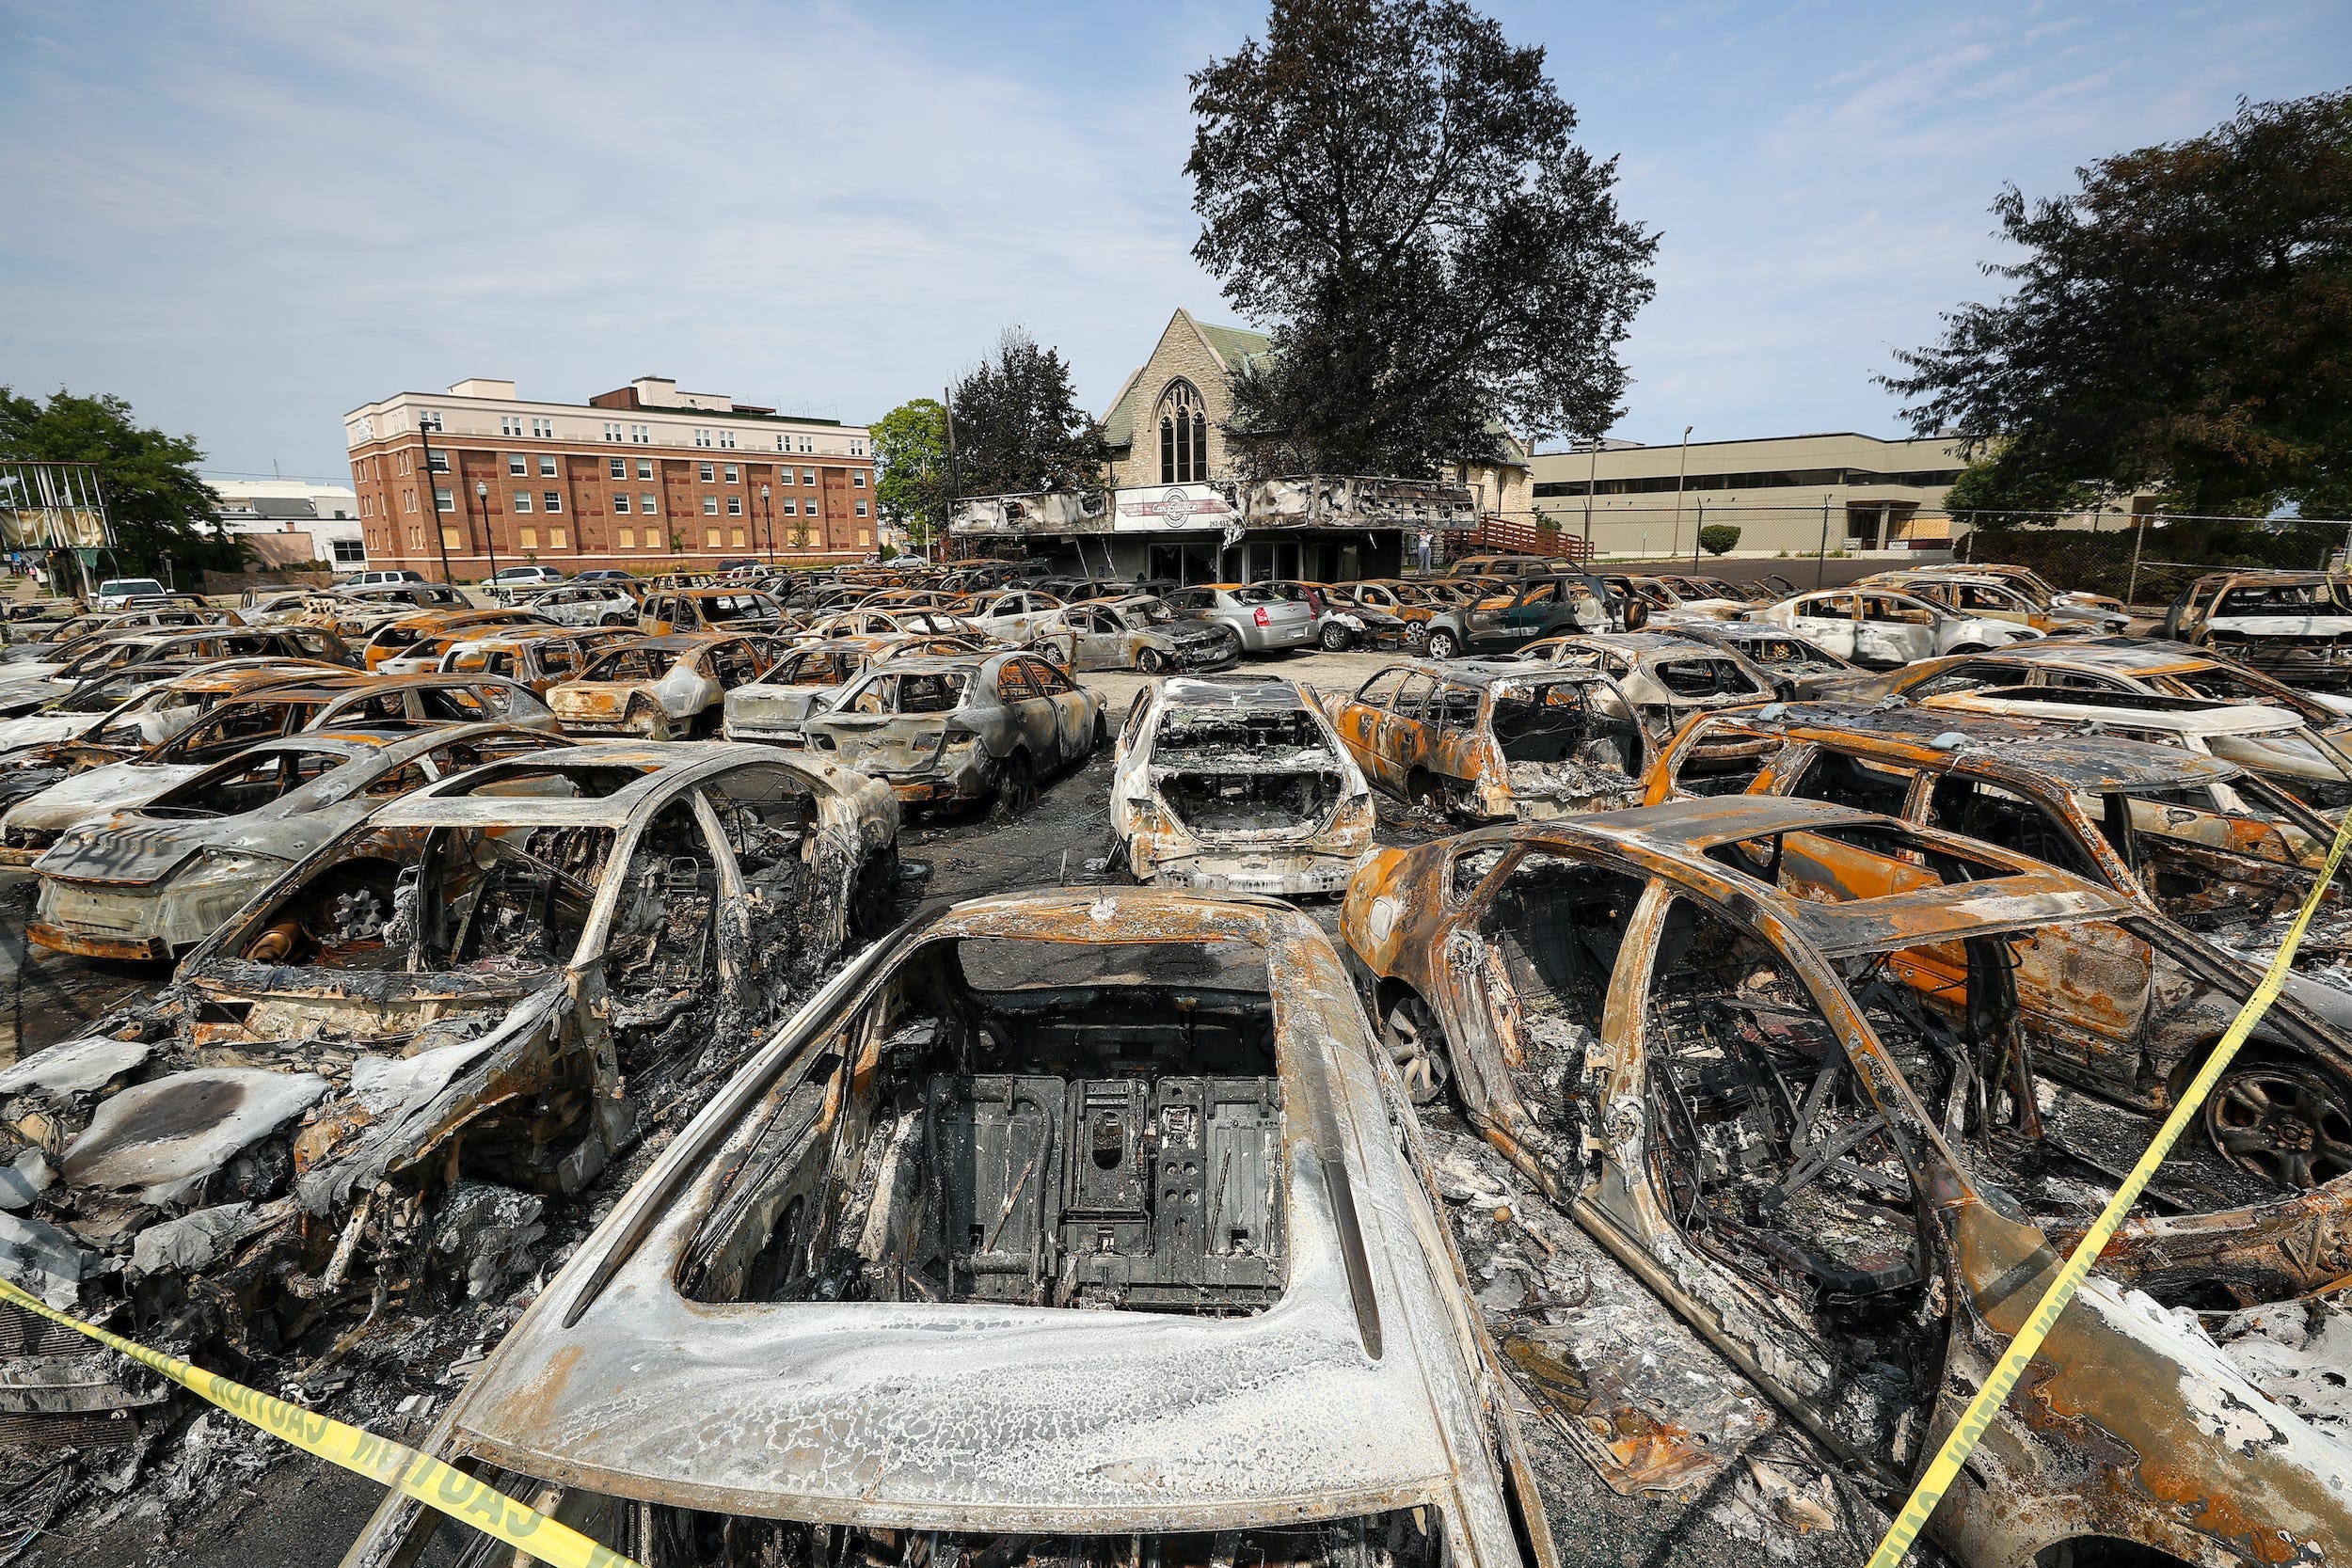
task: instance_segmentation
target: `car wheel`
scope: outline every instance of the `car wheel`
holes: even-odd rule
[[[851,890],[849,915],[850,933],[853,937],[869,940],[880,937],[892,927],[897,902],[899,867],[898,851],[894,844],[868,857],[857,875]]]
[[[1321,629],[1319,636],[1320,646],[1326,651],[1334,653],[1346,651],[1352,643],[1352,634],[1346,626],[1335,622],[1327,622]]]
[[[624,719],[624,729],[635,734],[636,726],[642,722],[645,724],[644,734],[649,741],[665,742],[672,739],[672,721],[666,713],[653,709],[644,703],[632,703]]]
[[[1089,752],[1089,756],[1101,751],[1108,740],[1107,720],[1104,711],[1099,707],[1094,718]]]
[[[2222,1075],[2204,1106],[2206,1132],[2223,1157],[2289,1191],[2308,1190],[2352,1171],[2352,1093],[2342,1081],[2318,1070],[2295,1064],[2258,1062],[2235,1064]]]
[[[1426,1005],[1417,996],[1406,996],[1391,1009],[1382,1031],[1382,1041],[1414,1104],[1424,1105],[1440,1099],[1453,1078],[1449,1049],[1441,1026]]]
[[[1407,777],[1405,793],[1408,802],[1441,816],[1447,814],[1449,801],[1446,790],[1435,776],[1424,770],[1416,769]]]
[[[1431,628],[1426,637],[1426,651],[1431,659],[1447,660],[1456,657],[1460,651],[1459,638],[1451,629],[1442,626]]]
[[[1166,655],[1159,650],[1148,648],[1138,652],[1136,665],[1139,672],[1149,675],[1159,675],[1167,670],[1168,662]]]
[[[1017,817],[1032,804],[1036,795],[1035,769],[1025,751],[1016,751],[998,769],[993,811],[1000,819],[1008,822]]]
[[[634,617],[619,614],[608,614],[601,619],[599,625],[609,627],[630,626],[635,626]]]

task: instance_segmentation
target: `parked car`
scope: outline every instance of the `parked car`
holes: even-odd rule
[[[2352,699],[2299,689],[2218,655],[2159,640],[2129,638],[2069,639],[2023,643],[2001,649],[1932,659],[1829,686],[1817,694],[1868,704],[1895,695],[1915,701],[1942,692],[1993,687],[2047,687],[2249,703],[2291,710],[2311,727],[2332,735],[2352,734]]]
[[[707,1563],[902,1562],[910,1540],[947,1561],[1025,1568],[1121,1557],[1159,1568],[1547,1568],[1556,1560],[1514,1418],[1412,1138],[1391,1131],[1411,1116],[1379,1065],[1330,942],[1301,914],[1269,902],[1095,888],[979,900],[922,913],[761,1051],[659,1159],[454,1399],[431,1449],[655,1568]],[[350,1553],[354,1562],[436,1561],[461,1529],[395,1491]],[[854,1072],[845,1041],[888,1042]],[[878,1188],[837,1175],[870,1167],[888,1173]],[[724,1542],[720,1552],[668,1551],[672,1542]]]
[[[340,585],[353,588],[405,583],[422,583],[427,580],[421,573],[409,569],[369,569],[351,574],[337,580]]]
[[[1867,1486],[1898,1498],[1931,1455],[2115,1178],[2109,1155],[2035,1105],[2028,1065],[2073,1058],[2094,1037],[2119,1048],[2082,1065],[2135,1110],[2223,1027],[2257,980],[2167,923],[2085,882],[1980,845],[1811,800],[1703,800],[1486,832],[1380,854],[1351,885],[1341,925],[1409,1084],[1454,1083],[1474,1125]],[[2301,1204],[2143,1206],[2037,1354],[2030,1397],[2006,1404],[1927,1527],[1932,1543],[1968,1565],[2131,1560],[2249,1568],[2275,1552],[2323,1556],[2352,1534],[2343,1448],[2257,1389],[2213,1342],[2165,1309],[2233,1303],[2223,1278],[2271,1301],[2310,1290],[2301,1254],[2333,1221]],[[2263,1026],[2281,1046],[2324,1051],[2324,1034],[2282,1001]],[[2139,1050],[2110,1035],[2122,974],[2152,983],[2127,1027]],[[1816,867],[1853,878],[1824,898]],[[2088,971],[2104,977],[2088,994],[2064,983]]]
[[[1734,620],[1656,627],[1658,633],[1735,652],[1770,676],[1776,692],[1797,699],[1809,699],[1843,689],[1843,683],[1872,678],[1862,667],[1834,654],[1801,634],[1766,623]]]
[[[1839,589],[1804,594],[1750,613],[1749,617],[1801,633],[1838,656],[1873,669],[1888,668],[1944,654],[1979,652],[2038,637],[2034,631],[2009,622],[1963,616],[1923,599],[1888,590]]]
[[[1029,806],[1042,779],[1081,765],[1107,736],[1101,697],[1032,651],[1018,650],[980,657],[897,660],[871,668],[810,712],[779,744],[843,761],[887,784],[904,805],[993,807],[1009,816]]]
[[[1327,652],[1342,652],[1359,648],[1393,652],[1419,651],[1427,610],[1416,613],[1384,584],[1356,582],[1319,585],[1325,605],[1318,631],[1319,644]]]
[[[1887,587],[1936,603],[1963,616],[2007,621],[2050,635],[2114,636],[2128,632],[2131,617],[2121,609],[2066,599],[2040,600],[2025,587],[1991,575],[1971,575],[1947,569],[1883,572],[1861,578],[1856,587]]]
[[[1470,822],[1534,818],[1630,804],[1651,748],[1631,701],[1605,673],[1586,669],[1543,670],[1514,663],[1475,661],[1443,665],[1408,660],[1387,665],[1351,695],[1326,697],[1326,711],[1343,745],[1372,783],[1413,803]]]
[[[451,640],[434,668],[447,674],[489,674],[510,680],[542,697],[551,687],[578,677],[590,660],[608,648],[638,640],[633,627],[585,632],[559,626],[517,626]]]
[[[1313,698],[1297,682],[1263,675],[1176,676],[1146,686],[1136,697],[1118,737],[1110,802],[1113,857],[1140,881],[1156,886],[1208,888],[1286,896],[1339,893],[1372,847],[1376,814],[1364,776]]]
[[[723,703],[723,735],[730,741],[773,742],[799,733],[801,722],[827,696],[870,667],[879,649],[899,645],[864,638],[837,638],[794,646],[756,678],[727,692]]]
[[[769,639],[720,633],[699,633],[646,638],[608,649],[589,663],[576,679],[549,688],[546,698],[566,733],[582,736],[635,736],[657,741],[705,737],[719,732],[724,694],[755,679],[783,650]]]
[[[2211,574],[2198,578],[2169,605],[2158,631],[2162,637],[2216,652],[2291,685],[2340,692],[2352,686],[2352,590],[2339,578],[2317,572],[2241,571]]]
[[[102,579],[92,600],[93,608],[100,610],[110,610],[121,609],[136,596],[163,596],[167,592],[162,582],[152,578],[128,578]]]
[[[165,629],[132,633],[93,644],[43,675],[23,676],[12,673],[0,683],[0,718],[20,718],[94,677],[136,667],[207,662],[231,658],[265,657],[352,664],[352,653],[337,635],[320,628],[298,626],[240,626]]]
[[[1523,579],[1462,605],[1433,607],[1422,632],[1422,647],[1431,658],[1511,654],[1542,638],[1571,633],[1636,630],[1647,623],[1650,606],[1596,576],[1561,574]]]
[[[1063,610],[1046,620],[1028,641],[1032,648],[1051,651],[1066,668],[1080,671],[1132,669],[1150,675],[1176,672],[1198,673],[1227,668],[1238,662],[1244,645],[1237,631],[1221,622],[1178,618],[1161,600],[1145,594],[1064,605]]]
[[[952,612],[981,633],[1015,642],[1025,641],[1063,610],[1063,602],[1046,594],[1025,590],[1008,589],[975,593],[962,597]]]
[[[49,760],[67,746],[96,748],[127,743],[133,751],[160,742],[194,722],[219,701],[250,686],[279,684],[340,671],[340,666],[263,657],[137,666],[92,677],[67,694],[18,719],[0,721],[0,766],[11,767],[32,756]]]
[[[2123,611],[2127,609],[2119,598],[2081,590],[2061,591],[2034,569],[2016,564],[1957,561],[1911,569],[1924,574],[1953,573],[1964,576],[1989,578],[2007,584],[2027,594],[2037,605],[2049,606],[2064,605],[2086,606],[2109,611]]]
[[[713,631],[739,633],[778,631],[789,626],[791,619],[782,605],[766,594],[741,587],[707,587],[649,593],[637,610],[638,628],[650,636]]]
[[[1759,704],[1788,693],[1772,676],[1731,648],[1708,646],[1657,630],[1596,635],[1581,634],[1550,638],[1527,645],[1515,659],[1543,665],[1592,667],[1608,674],[1623,691],[1655,741],[1663,741],[1682,721],[1698,713]]]
[[[880,641],[946,635],[979,636],[978,629],[958,616],[942,610],[915,608],[839,610],[827,614],[790,635],[801,644],[850,636]]]
[[[1208,621],[1229,627],[1237,636],[1245,653],[1277,652],[1317,645],[1317,615],[1304,601],[1286,598],[1268,583],[1201,585],[1181,588],[1162,597],[1162,601],[1177,618]]]
[[[1755,607],[1743,596],[1722,594],[1703,590],[1686,593],[1692,579],[1661,576],[1601,573],[1599,578],[1621,595],[1647,606],[1646,626],[1663,623],[1728,620]]]
[[[576,627],[597,626],[639,627],[640,618],[637,599],[626,587],[608,581],[580,581],[559,584],[530,594],[522,603],[530,611],[556,625]]]
[[[170,606],[117,610],[80,617],[54,627],[55,635],[40,641],[28,640],[0,654],[0,678],[33,678],[54,673],[93,648],[103,644],[124,641],[140,633],[216,626],[236,626],[247,624],[239,611],[207,607]]]
[[[636,580],[632,574],[623,569],[604,568],[591,568],[576,574],[575,580],[583,583],[613,583],[627,587],[633,584]]]
[[[485,723],[406,735],[349,730],[264,741],[133,805],[68,829],[31,866],[39,881],[38,904],[25,938],[39,947],[92,958],[162,961],[193,946],[289,868],[385,803],[430,782],[504,757],[564,744],[548,733]]]
[[[559,567],[538,564],[522,564],[500,568],[485,582],[485,586],[495,597],[504,591],[563,582],[566,576]]]
[[[373,673],[390,661],[411,659],[410,650],[422,641],[446,638],[453,640],[461,634],[479,634],[496,628],[553,624],[525,609],[492,609],[486,610],[436,610],[400,615],[374,627],[358,652],[363,668]],[[437,650],[429,660],[418,660],[423,670],[430,670],[440,655]],[[413,670],[390,673],[421,673]]]

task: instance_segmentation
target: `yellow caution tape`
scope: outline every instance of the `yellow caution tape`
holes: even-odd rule
[[[322,1459],[397,1489],[465,1525],[522,1550],[551,1568],[641,1568],[634,1560],[513,1499],[489,1483],[407,1447],[203,1370],[54,1309],[6,1279],[0,1279],[0,1300],[77,1331],[162,1374],[233,1416]]]
[[[2319,876],[2262,977],[2220,1041],[2089,1231],[2082,1237],[1920,1479],[1870,1559],[1867,1568],[1897,1568],[2037,1351],[2157,1169],[2256,1024],[2277,998],[2312,918],[2333,882],[2352,840],[2352,816],[2348,816],[2336,833]]]

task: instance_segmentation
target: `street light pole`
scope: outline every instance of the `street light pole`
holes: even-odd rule
[[[1677,508],[1674,523],[1674,532],[1669,553],[1670,559],[1678,555],[1678,534],[1687,469],[1688,440],[1693,427],[1686,424],[1681,442],[1681,455],[1677,477]]]
[[[771,571],[775,565],[775,558],[770,485],[763,483],[759,489],[766,534],[768,561]]]
[[[487,490],[486,482],[477,481],[475,486],[475,496],[480,504],[490,567],[490,580],[494,585],[498,573],[494,531],[487,508]]]
[[[1595,495],[1597,491],[1597,456],[1601,447],[1602,436],[1597,435],[1593,437],[1588,470],[1588,485],[1585,499],[1583,525],[1584,562],[1588,567],[1593,560],[1592,528]]]

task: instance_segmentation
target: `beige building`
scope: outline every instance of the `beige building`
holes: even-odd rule
[[[666,378],[644,377],[579,404],[519,399],[514,382],[475,377],[435,394],[403,392],[351,411],[344,421],[368,563],[474,581],[501,566],[547,563],[572,572],[593,567],[664,573],[747,558],[800,562],[857,560],[876,546],[872,463],[867,429],[739,403],[727,395],[687,392]]]
[[[1951,527],[1940,509],[1945,494],[1966,463],[1954,439],[1886,439],[1842,432],[1730,441],[1659,445],[1604,442],[1597,453],[1587,449],[1536,454],[1534,460],[1533,503],[1540,515],[1565,533],[1582,537],[1589,504],[1592,541],[1597,556],[1653,559],[1690,555],[1701,524],[1735,525],[1742,531],[1737,552],[1744,555],[1811,554],[1820,548],[1868,551],[1947,550],[1951,545]]]
[[[227,531],[243,538],[256,564],[264,569],[306,566],[323,561],[338,571],[364,570],[368,562],[357,492],[349,486],[278,478],[219,476],[203,481],[215,496],[216,513]]]

